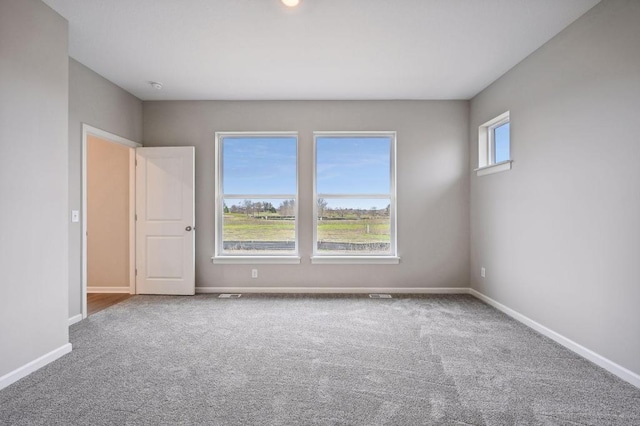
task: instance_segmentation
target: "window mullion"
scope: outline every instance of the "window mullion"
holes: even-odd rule
[[[298,195],[292,194],[222,194],[223,199],[296,199]]]
[[[316,199],[320,198],[329,199],[387,199],[391,198],[391,193],[384,194],[317,194]]]

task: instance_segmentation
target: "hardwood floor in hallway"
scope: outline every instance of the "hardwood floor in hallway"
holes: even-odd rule
[[[89,316],[127,299],[134,296],[130,294],[116,293],[88,293],[87,296],[87,312]]]

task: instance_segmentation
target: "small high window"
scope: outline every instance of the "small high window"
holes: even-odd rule
[[[485,123],[479,127],[478,143],[479,161],[478,168],[476,171],[478,176],[511,169],[510,125],[509,112],[508,111]]]

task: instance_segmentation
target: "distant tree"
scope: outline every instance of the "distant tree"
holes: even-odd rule
[[[254,204],[251,200],[245,199],[242,205],[245,211],[245,213],[248,217],[249,216],[253,213]]]
[[[281,202],[278,208],[279,214],[282,216],[286,216],[289,206],[289,201],[287,200],[285,200]]]
[[[325,213],[325,209],[327,208],[328,202],[323,198],[318,198],[317,200],[318,216],[321,221]]]

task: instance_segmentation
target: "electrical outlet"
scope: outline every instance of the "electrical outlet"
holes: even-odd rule
[[[258,278],[258,269],[252,269],[251,272],[251,277],[254,279]]]
[[[485,278],[486,272],[485,267],[481,267],[481,277],[484,278]]]

